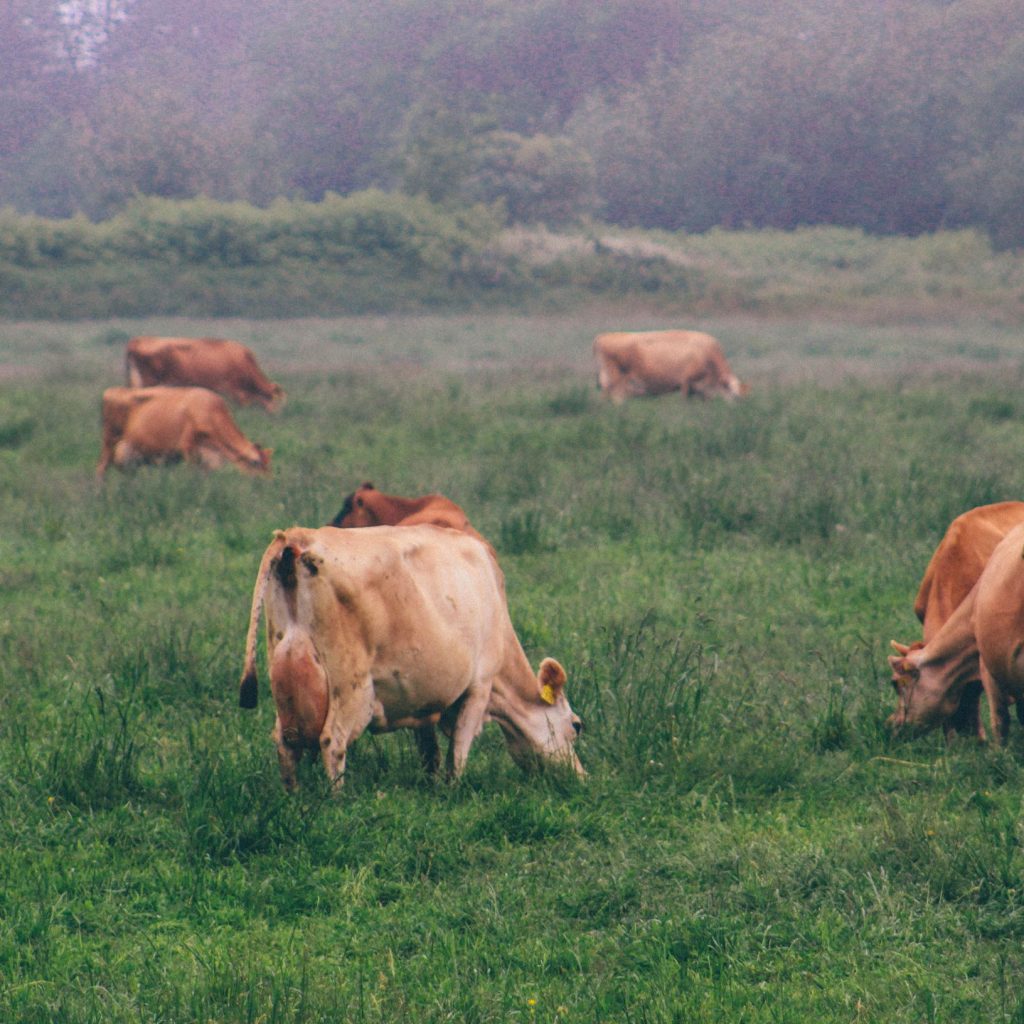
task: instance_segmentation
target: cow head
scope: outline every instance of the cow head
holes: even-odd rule
[[[582,729],[581,719],[572,711],[564,692],[567,676],[563,667],[553,658],[545,658],[541,664],[537,677],[538,690],[496,718],[503,729],[509,750],[514,760],[524,768],[534,767],[538,761],[568,765],[580,776],[586,774],[574,750],[574,744]]]
[[[960,688],[949,687],[935,667],[924,664],[923,644],[919,641],[909,646],[892,641],[892,647],[897,653],[887,658],[893,673],[891,681],[897,696],[897,709],[886,722],[895,733],[908,726],[918,731],[924,731],[933,727],[956,712],[959,706]]]
[[[257,444],[253,444],[253,452],[245,461],[242,465],[242,468],[252,473],[260,475],[270,475],[270,462],[273,449],[263,448]]]
[[[371,508],[367,505],[365,492],[375,490],[373,483],[368,481],[361,484],[359,488],[346,497],[341,508],[329,525],[341,528],[357,528],[378,525],[378,521]]]
[[[731,401],[737,398],[745,397],[750,391],[750,385],[745,382],[741,382],[733,373],[726,378],[724,390],[720,393],[727,399]]]

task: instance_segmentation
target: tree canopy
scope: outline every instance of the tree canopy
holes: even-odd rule
[[[1024,10],[1017,0],[609,0],[381,0],[371,6],[349,0],[8,0],[0,11],[0,205],[49,216],[109,217],[139,194],[169,198],[206,197],[265,205],[278,196],[309,200],[371,188],[409,192],[450,204],[499,203],[508,221],[556,224],[590,217],[627,225],[699,231],[715,226],[793,227],[827,222],[883,233],[916,233],[962,224],[983,225],[1002,246],[1024,245]]]

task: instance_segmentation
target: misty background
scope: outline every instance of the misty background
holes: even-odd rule
[[[266,206],[278,197],[314,201],[376,187],[454,206],[496,202],[507,223],[562,225],[592,218],[610,224],[700,232],[712,227],[854,226],[876,233],[916,234],[948,227],[979,226],[1002,248],[1024,243],[1024,6],[1017,0],[546,0],[288,0],[6,0],[0,7],[0,206],[48,217],[110,218],[138,196],[216,199]]]

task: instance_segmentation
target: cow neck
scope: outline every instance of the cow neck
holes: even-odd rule
[[[516,723],[517,713],[526,706],[539,700],[539,683],[519,640],[513,636],[507,644],[501,670],[494,680],[489,712],[496,721],[521,731],[520,726]]]
[[[923,670],[927,668],[940,669],[955,682],[977,676],[976,660],[978,655],[978,646],[973,626],[973,616],[977,586],[961,603],[942,627],[920,652],[918,667]]]

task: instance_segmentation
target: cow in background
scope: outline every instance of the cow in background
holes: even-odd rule
[[[439,494],[430,494],[415,498],[407,498],[378,491],[371,482],[365,482],[345,498],[342,507],[329,525],[341,528],[355,528],[385,525],[392,526],[410,526],[430,524],[460,531],[480,539],[485,540],[471,525],[463,509],[449,499]]]
[[[125,359],[127,383],[134,388],[160,385],[177,387],[196,386],[213,390],[242,405],[257,402],[269,411],[276,411],[284,401],[284,393],[281,387],[267,378],[260,368],[251,350],[237,341],[225,339],[154,337],[135,337],[127,343]]]
[[[717,340],[707,333],[685,330],[663,330],[663,331],[603,333],[594,338],[593,349],[598,366],[598,387],[617,404],[630,397],[653,396],[678,391],[684,396],[736,398],[747,393],[750,387],[741,383],[731,369]]]
[[[237,427],[222,397],[206,389],[165,387],[131,388],[113,387],[104,391],[102,403],[102,451],[95,473],[101,479],[111,464],[123,469],[140,464],[161,464],[182,461],[191,462],[208,469],[216,469],[228,461],[248,473],[269,474],[271,451],[254,444]]]

